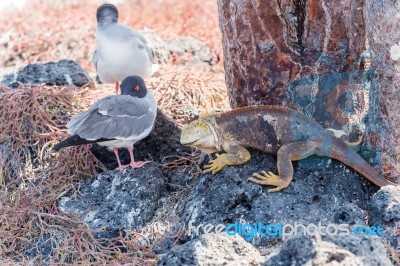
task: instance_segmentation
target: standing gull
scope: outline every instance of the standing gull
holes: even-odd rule
[[[118,95],[118,82],[128,76],[136,75],[145,78],[149,77],[158,70],[158,65],[154,64],[154,50],[147,42],[144,36],[127,26],[118,23],[118,10],[113,4],[103,4],[97,10],[97,28],[96,35],[97,47],[93,55],[92,62],[96,69],[99,80],[104,83],[115,83],[115,90]]]
[[[147,88],[142,78],[137,76],[130,76],[121,81],[121,95],[108,96],[101,99],[96,102],[86,111],[76,115],[67,123],[68,132],[71,136],[55,145],[52,150],[57,151],[65,147],[91,143],[97,143],[102,146],[106,146],[113,150],[116,156],[118,163],[118,169],[123,169],[129,166],[136,168],[142,167],[146,162],[139,161],[135,163],[133,152],[133,144],[149,135],[153,127],[157,111],[156,100],[153,94]],[[131,161],[129,165],[121,165],[117,149],[126,147],[129,150]]]

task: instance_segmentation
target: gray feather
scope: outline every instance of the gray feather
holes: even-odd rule
[[[111,39],[118,42],[125,42],[134,41],[139,49],[142,49],[139,47],[144,47],[148,55],[151,62],[154,63],[154,53],[153,48],[150,47],[146,39],[143,35],[129,27],[125,25],[114,23],[115,24],[111,24],[104,27],[98,28],[102,31]]]
[[[87,111],[73,117],[67,125],[70,134],[76,134],[88,140],[93,140],[101,138],[106,138],[125,139],[134,138],[140,135],[144,132],[152,127],[156,114],[156,108],[149,105],[148,101],[135,97],[124,95],[119,95],[115,96],[110,96],[102,99],[93,104]]]

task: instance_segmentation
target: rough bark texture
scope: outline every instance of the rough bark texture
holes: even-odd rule
[[[273,104],[294,107],[313,117],[327,127],[350,131],[353,125],[360,125],[360,116],[368,111],[369,72],[364,70],[365,36],[362,0],[331,1],[303,0],[298,1],[280,0],[261,1],[257,0],[218,0],[220,19],[220,25],[223,35],[226,78],[231,107],[259,104]]]
[[[385,176],[389,176],[394,180],[400,181],[400,165],[399,165],[400,153],[400,63],[400,1],[388,0],[366,0],[365,7],[365,12],[366,30],[368,38],[369,48],[371,51],[371,65],[374,72],[375,79],[371,93],[371,104],[369,114],[369,121],[367,129],[367,142],[373,150],[377,150],[378,154],[377,158],[381,165]]]
[[[399,37],[400,19],[398,15],[400,8],[400,1],[388,0],[350,0],[338,1],[316,0],[218,0],[220,24],[223,38],[226,78],[229,98],[232,107],[260,104],[270,104],[287,106],[296,109],[313,118],[325,127],[338,130],[339,134],[347,134],[352,139],[367,126],[367,142],[371,151],[364,152],[365,157],[372,162],[381,163],[386,176],[399,176],[400,170],[397,164],[400,145],[400,132],[396,130],[399,124],[399,65],[400,54]]]

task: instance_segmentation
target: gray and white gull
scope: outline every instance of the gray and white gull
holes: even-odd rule
[[[67,124],[68,132],[71,136],[55,145],[52,149],[56,151],[66,147],[84,144],[95,143],[113,149],[117,159],[118,165],[117,169],[123,169],[129,166],[136,168],[142,167],[147,162],[134,161],[133,148],[133,144],[148,136],[153,127],[157,111],[157,107],[156,100],[152,92],[148,90],[142,78],[138,76],[130,76],[121,81],[121,94],[117,95],[104,97],[96,102],[86,111],[75,115]],[[118,153],[118,148],[128,148],[130,155],[131,161],[129,165],[121,165]]]
[[[129,27],[118,23],[118,10],[113,4],[103,4],[97,10],[97,24],[96,37],[97,47],[93,55],[92,62],[96,69],[99,80],[104,83],[115,83],[115,90],[118,95],[118,82],[128,76],[139,76],[145,79],[149,77],[158,70],[158,65],[154,64],[155,56],[153,48],[148,43],[146,39],[143,35]]]

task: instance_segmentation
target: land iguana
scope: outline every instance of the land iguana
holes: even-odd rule
[[[220,171],[224,167],[230,165],[240,165],[250,161],[251,155],[246,148],[253,148],[268,153],[277,154],[277,161],[278,175],[271,172],[261,171],[262,174],[254,173],[248,180],[258,184],[276,186],[268,192],[276,192],[288,186],[293,178],[293,168],[292,161],[301,160],[311,155],[326,156],[338,160],[357,171],[379,187],[394,184],[383,177],[372,167],[351,147],[351,143],[346,143],[335,137],[314,120],[291,109],[275,106],[253,106],[237,108],[233,110],[221,113],[205,115],[187,125],[182,131],[180,142],[185,145],[193,146],[208,154],[223,150],[227,153],[216,154],[216,158],[207,164],[203,173],[213,172],[212,174]]]

